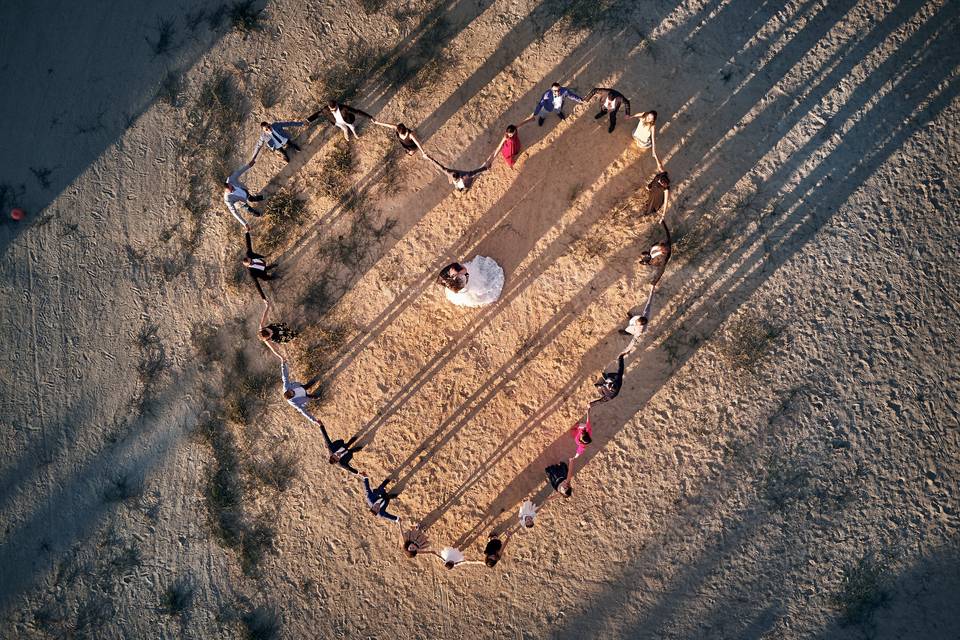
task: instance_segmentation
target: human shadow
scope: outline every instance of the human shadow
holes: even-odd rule
[[[157,101],[158,89],[169,73],[173,77],[186,71],[227,32],[224,0],[202,0],[192,3],[187,13],[181,5],[161,0],[143,0],[133,7],[119,10],[104,2],[94,4],[44,0],[40,2],[4,2],[0,8],[0,41],[4,48],[0,92],[7,97],[0,106],[0,119],[11,124],[5,136],[7,152],[0,157],[0,187],[8,196],[0,206],[0,256],[17,236],[32,226],[60,213],[45,210],[90,165],[115,143],[132,124]],[[9,219],[9,207],[23,207],[28,217],[17,224]],[[77,28],[90,23],[89,14],[100,11],[105,17],[93,28]],[[62,51],[72,52],[70,58],[63,58]]]

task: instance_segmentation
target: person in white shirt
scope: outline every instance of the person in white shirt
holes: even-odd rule
[[[489,169],[489,163],[482,164],[479,168],[468,171],[447,168],[429,154],[425,154],[426,158],[434,163],[440,172],[447,177],[449,182],[453,185],[456,191],[462,193],[469,189],[473,184],[478,175]]]
[[[264,145],[279,155],[283,157],[286,162],[290,163],[290,158],[287,151],[288,147],[297,151],[301,151],[300,147],[293,142],[289,133],[286,129],[289,127],[301,127],[307,123],[299,121],[290,121],[269,123],[263,120],[260,124],[262,132],[254,151],[253,157],[255,160]]]
[[[311,422],[320,425],[320,420],[312,415],[305,409],[309,400],[318,398],[322,395],[317,391],[311,393],[309,390],[320,381],[321,376],[319,374],[305,384],[290,379],[290,374],[286,359],[274,350],[272,345],[267,345],[281,360],[281,372],[283,395],[287,402]]]
[[[359,115],[367,118],[373,120],[373,116],[361,110],[339,103],[334,100],[330,100],[327,104],[327,110],[334,125],[341,129],[346,140],[349,141],[349,133],[353,133],[354,137],[358,137],[355,127],[356,116]],[[308,118],[308,122],[312,122],[320,117],[321,112],[317,112]]]
[[[532,501],[528,499],[522,503],[519,512],[519,522],[522,527],[527,528],[532,528],[534,525],[534,520],[538,510],[537,506]]]
[[[249,202],[258,202],[264,199],[262,195],[251,195],[246,187],[240,180],[241,176],[255,164],[255,158],[226,178],[223,189],[223,198],[226,205],[233,216],[244,226],[245,230],[249,231],[249,225],[242,215],[238,212],[238,206],[242,206],[253,215],[259,217],[262,213],[250,206]]]
[[[485,564],[481,561],[473,560],[466,560],[464,554],[458,549],[454,547],[443,547],[437,554],[444,563],[444,567],[449,570],[455,568],[456,566],[470,564]]]

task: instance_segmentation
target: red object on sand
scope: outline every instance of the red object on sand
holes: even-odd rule
[[[23,210],[19,208],[15,208],[11,210],[10,215],[13,220],[18,221],[22,219],[25,215]]]

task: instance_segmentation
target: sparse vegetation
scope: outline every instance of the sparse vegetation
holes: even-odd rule
[[[610,16],[615,0],[566,0],[561,6],[563,26],[569,32],[592,30],[602,25]]]
[[[841,622],[846,625],[855,625],[867,622],[875,610],[888,601],[889,597],[890,573],[888,565],[884,559],[868,554],[845,568],[838,593],[833,597],[833,602],[841,614]]]
[[[287,189],[283,189],[270,197],[264,207],[265,220],[268,225],[266,229],[258,235],[259,249],[268,255],[285,246],[291,233],[300,230],[307,212],[306,202]]]
[[[129,471],[123,471],[109,480],[107,487],[104,492],[104,499],[108,502],[125,502],[129,500],[137,498],[142,494],[143,488],[142,479]]]
[[[386,4],[385,0],[358,0],[359,4],[366,15],[371,15],[380,11]]]
[[[246,35],[256,31],[262,30],[262,26],[263,8],[255,8],[256,0],[242,0],[229,6],[226,13],[231,29]]]
[[[195,588],[193,582],[187,578],[182,577],[167,586],[162,597],[161,606],[162,610],[169,615],[179,615],[185,612],[191,607],[195,592]]]
[[[43,190],[49,190],[52,185],[50,178],[52,174],[52,169],[48,167],[30,167],[29,169],[36,179]]]
[[[728,366],[735,369],[753,371],[762,358],[772,349],[774,343],[784,329],[755,314],[746,314],[732,321],[727,328],[719,345],[719,353]]]
[[[311,77],[314,82],[314,95],[321,104],[325,104],[327,100],[333,99],[343,102],[348,102],[356,96],[363,80],[378,63],[381,59],[379,53],[363,41],[353,41],[348,46],[346,51],[339,57],[340,61]]]
[[[254,462],[251,467],[251,474],[262,483],[280,492],[286,491],[297,477],[297,469],[299,460],[295,455],[281,451],[274,451],[269,457]]]
[[[244,614],[241,619],[245,630],[246,636],[249,640],[274,640],[280,637],[281,624],[279,616],[274,609],[262,606],[259,606]]]
[[[776,509],[781,511],[807,496],[807,491],[811,476],[810,472],[799,462],[788,457],[778,456],[771,456],[764,466],[766,473],[760,488],[760,495],[762,499]]]
[[[174,108],[179,108],[183,106],[183,100],[186,89],[186,85],[182,74],[175,71],[171,71],[166,74],[157,90],[157,99],[166,104]]]
[[[353,166],[353,158],[350,146],[344,142],[338,141],[324,159],[321,165],[320,174],[316,185],[322,194],[333,199],[340,199],[348,192]]]
[[[176,29],[174,25],[174,21],[169,19],[158,20],[156,28],[156,38],[152,41],[148,36],[146,39],[155,57],[165,55],[169,53],[175,48],[173,40],[176,33]]]
[[[136,338],[136,343],[139,348],[141,356],[137,366],[138,375],[141,383],[145,388],[152,384],[157,379],[167,366],[165,350],[162,342],[158,335],[158,326],[153,322],[142,327]]]
[[[257,94],[259,99],[260,105],[265,109],[270,109],[279,102],[283,92],[283,85],[281,81],[277,76],[270,75],[260,87]]]

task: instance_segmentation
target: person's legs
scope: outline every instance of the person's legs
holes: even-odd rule
[[[350,125],[344,124],[336,123],[336,126],[341,129],[346,140],[349,141],[349,131],[348,126]]]
[[[259,202],[264,200],[264,196],[261,194],[256,194],[254,195],[249,195],[248,197],[248,201],[255,202]]]
[[[252,207],[246,202],[242,202],[241,205],[252,215],[258,217],[262,216],[262,212]]]
[[[544,122],[544,118],[541,114],[539,117],[538,115],[538,126],[542,126]]]
[[[309,390],[309,389],[320,381],[322,377],[322,373],[315,376],[303,385],[305,390]],[[314,395],[310,397],[315,397]]]
[[[566,113],[565,115],[561,108],[561,110],[556,111],[558,118],[559,116],[560,120],[564,120],[566,117]]]
[[[613,110],[609,112],[609,122],[608,133],[612,133],[616,125],[616,116],[617,110]]]
[[[606,109],[605,108],[601,106],[599,113],[595,115],[595,119],[599,120],[600,119],[605,115],[608,113]]]
[[[290,161],[291,160],[287,151],[285,148],[280,148],[279,152],[285,161],[285,162],[289,163]]]
[[[346,127],[349,127],[349,130],[353,133],[354,137],[358,137],[354,124],[350,123],[347,123]]]
[[[299,152],[301,149],[297,144],[292,141],[288,141],[287,146],[288,146],[294,150]]]

